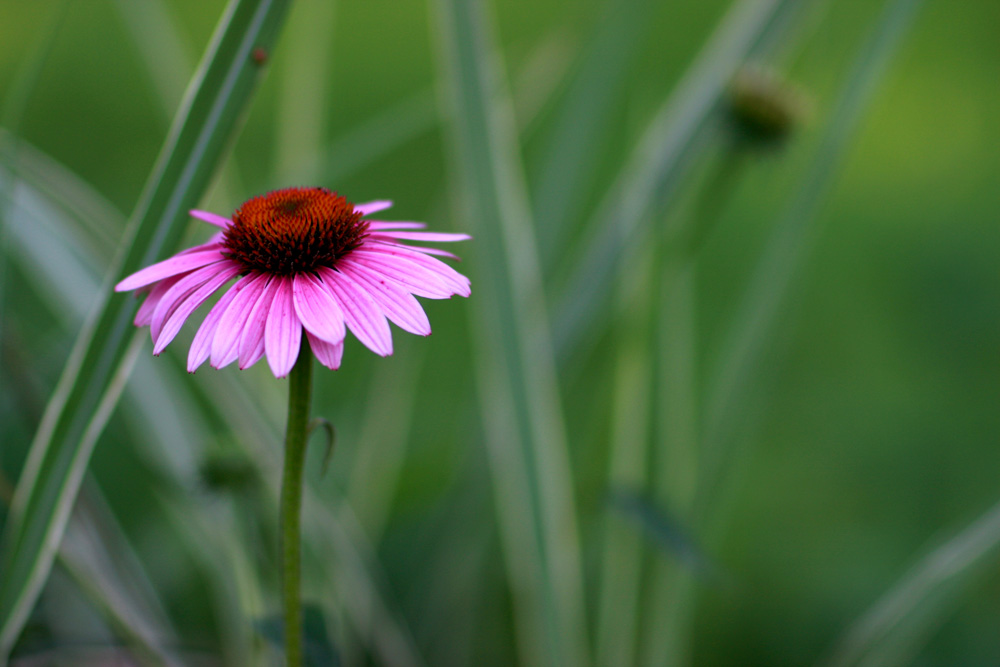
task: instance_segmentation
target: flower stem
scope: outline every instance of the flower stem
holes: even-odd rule
[[[304,465],[311,397],[311,377],[312,365],[311,352],[307,341],[303,338],[298,358],[289,376],[289,401],[285,448],[285,457],[280,504],[283,602],[286,667],[302,667],[302,617],[300,591],[301,567],[301,537],[300,522]]]

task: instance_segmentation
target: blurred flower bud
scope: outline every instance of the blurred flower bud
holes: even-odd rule
[[[809,114],[810,103],[804,94],[796,87],[773,71],[759,66],[746,65],[737,72],[730,83],[728,91],[729,115],[740,137],[753,143],[776,144],[787,138],[797,125],[801,124]]]
[[[199,472],[202,483],[209,490],[216,493],[230,493],[242,495],[254,492],[258,486],[259,479],[256,471],[250,462],[241,457],[220,455],[211,455],[201,463]]]

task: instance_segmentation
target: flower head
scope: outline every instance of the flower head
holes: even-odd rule
[[[392,353],[392,341],[387,319],[410,333],[429,335],[430,323],[415,296],[438,299],[470,295],[469,280],[432,255],[456,258],[450,253],[433,248],[406,245],[401,241],[440,242],[468,240],[468,235],[424,232],[422,223],[376,221],[365,217],[392,206],[388,200],[355,205],[325,188],[286,188],[247,200],[229,219],[206,211],[190,211],[192,216],[221,228],[208,242],[138,271],[116,285],[115,291],[141,290],[148,293],[134,319],[136,326],[150,326],[157,356],[174,339],[184,322],[200,305],[235,278],[201,323],[189,350],[188,369],[191,373],[207,360],[217,369],[238,360],[241,370],[249,367],[265,356],[275,377],[287,376],[299,355],[303,330],[317,359],[331,369],[339,368],[347,329],[374,352],[384,357]]]

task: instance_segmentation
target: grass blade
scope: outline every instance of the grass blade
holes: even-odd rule
[[[174,634],[155,594],[145,586],[147,582],[124,537],[117,525],[106,521],[106,516],[100,513],[101,519],[91,510],[83,511],[78,507],[68,525],[64,541],[60,546],[55,560],[88,598],[104,615],[137,654],[144,656],[150,665],[180,665],[163,647],[164,640],[174,639]],[[5,478],[0,477],[0,505],[9,504],[14,488],[8,486]],[[95,532],[100,532],[105,540],[109,539],[115,543],[114,552],[92,539]],[[130,579],[129,585],[125,583],[125,577]]]
[[[317,156],[306,161],[319,164],[316,170],[321,182],[335,183],[388,155],[402,145],[434,129],[437,123],[437,119],[433,91],[427,90],[413,95],[374,116],[369,120],[341,136],[327,147]],[[309,176],[308,170],[298,168],[288,172],[292,180],[302,180]]]
[[[655,356],[658,414],[654,425],[657,447],[654,453],[651,485],[657,504],[670,509],[689,524],[699,461],[698,404],[697,277],[695,263],[691,258],[665,258],[660,275],[662,300],[660,304]],[[640,664],[674,667],[690,664],[692,609],[696,582],[694,568],[673,560],[658,558],[651,565],[644,617]],[[695,212],[702,225],[712,225],[711,214],[702,207]],[[712,187],[711,196],[726,200],[728,193]]]
[[[107,285],[75,345],[34,440],[16,491],[13,510],[5,528],[0,574],[0,656],[8,655],[46,578],[96,439],[117,398],[115,377],[128,374],[122,362],[132,326],[130,320],[135,303],[125,295],[111,293],[109,284],[170,252],[180,241],[187,209],[195,205],[203,193],[253,91],[259,67],[251,56],[254,48],[270,49],[287,8],[285,1],[237,0],[230,5],[194,79],[126,232],[127,239],[108,276]]]
[[[514,603],[518,647],[523,664],[588,665],[579,541],[572,481],[540,271],[518,153],[518,144],[512,109],[484,1],[437,0],[442,73],[449,88],[454,172],[463,178],[461,194],[464,217],[477,241],[469,250],[469,265],[478,295],[472,302],[479,390],[504,552]]]
[[[91,485],[82,495],[87,502],[80,503],[74,512],[74,516],[68,527],[60,553],[60,563],[80,588],[101,607],[104,614],[116,631],[148,665],[180,666],[181,662],[166,650],[164,643],[177,640],[162,605],[156,597],[136,556],[95,485]]]
[[[593,172],[599,162],[588,157],[597,154],[609,128],[607,121],[627,79],[626,74],[633,57],[643,42],[642,37],[656,3],[649,0],[612,0],[605,9],[605,15],[578,66],[578,74],[570,84],[551,138],[543,152],[547,157],[538,177],[538,185],[534,194],[536,219],[545,223],[537,226],[539,249],[545,267],[551,266],[557,251],[565,241],[569,222],[579,217],[581,205],[587,200],[580,193],[592,184]]]
[[[103,614],[121,637],[138,653],[154,664],[177,664],[161,644],[173,634],[162,608],[127,540],[95,488],[91,486],[85,502],[77,504],[55,560]],[[76,330],[86,314],[83,304],[91,300],[98,289],[98,263],[78,249],[89,247],[72,234],[76,225],[49,200],[22,180],[15,187],[7,228],[14,250],[10,256],[31,279],[37,290],[33,298],[50,305],[52,312],[60,316],[67,334]],[[25,374],[11,379],[20,392],[28,394],[30,402],[41,406],[44,402],[41,378],[26,375],[35,371],[33,366],[22,365]],[[38,155],[29,145],[21,143],[18,168],[30,158],[36,163]],[[79,183],[67,182],[70,192],[83,191]],[[31,170],[19,168],[22,177]],[[98,200],[93,208],[100,208],[103,204]],[[6,504],[11,499],[0,493]]]
[[[403,469],[410,437],[411,423],[426,353],[421,345],[418,350],[412,345],[402,362],[402,368],[386,365],[380,365],[370,383],[368,405],[358,440],[358,446],[346,493],[350,503],[370,540],[377,545],[382,538]],[[384,419],[386,414],[395,415],[393,420]]]
[[[136,51],[142,61],[166,121],[170,121],[170,114],[186,87],[194,62],[179,33],[174,15],[162,0],[149,0],[139,3],[128,0],[116,0],[115,5],[127,28],[127,34],[134,37]]]
[[[655,290],[651,287],[654,263],[652,250],[647,246],[643,255],[621,281],[615,351],[617,356],[614,381],[613,422],[609,457],[608,488],[639,490],[647,487],[649,473],[648,464],[651,434],[653,370],[649,363]],[[636,665],[635,657],[642,568],[643,542],[641,535],[612,512],[608,512],[605,521],[601,586],[597,619],[596,665]]]
[[[580,252],[562,289],[558,292],[554,307],[554,340],[560,364],[572,357],[585,340],[593,337],[594,322],[607,312],[613,278],[624,256],[644,238],[650,221],[662,215],[651,215],[656,207],[674,192],[695,156],[707,143],[719,125],[725,88],[738,66],[761,45],[774,40],[775,34],[785,27],[784,14],[798,4],[789,0],[741,0],[734,4],[685,76],[659,111],[637,144],[621,175],[592,217]]]
[[[996,504],[957,535],[937,547],[912,568],[855,623],[840,641],[830,657],[823,664],[827,667],[843,667],[911,664],[929,633],[949,610],[960,592],[975,577],[982,574],[985,567],[995,565],[1000,545],[1000,504]]]
[[[305,181],[315,171],[319,182],[337,183],[389,155],[401,146],[438,128],[441,120],[433,89],[428,88],[403,99],[354,128],[346,132],[318,152],[314,149],[304,152],[303,165],[290,168],[286,175],[289,181]],[[560,49],[550,46],[554,40],[549,39],[536,46],[519,71],[515,73],[518,84],[515,100],[522,128],[529,126],[533,122],[557,89],[564,59]]]
[[[289,40],[279,59],[281,92],[277,97],[278,101],[275,128],[276,136],[275,147],[277,151],[273,175],[276,183],[290,182],[289,177],[292,173],[298,174],[297,181],[311,183],[316,181],[318,163],[315,154],[315,147],[322,145],[325,124],[329,109],[325,86],[316,85],[329,80],[332,46],[335,42],[334,19],[336,3],[329,0],[300,0],[289,16],[288,34],[296,36],[294,40]]]
[[[721,477],[721,469],[730,458],[724,450],[740,427],[744,411],[738,408],[747,402],[751,378],[760,365],[766,344],[794,276],[817,233],[817,214],[879,80],[887,68],[890,58],[914,15],[920,0],[891,0],[869,38],[861,49],[831,115],[831,122],[820,142],[816,157],[772,236],[755,270],[709,380],[703,424],[703,450],[705,458],[699,482],[697,512],[703,512]],[[759,385],[751,390],[759,395]]]

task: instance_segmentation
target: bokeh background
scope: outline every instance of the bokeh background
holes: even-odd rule
[[[752,59],[788,86],[763,92],[768,102],[794,104],[786,137],[765,140],[732,123],[732,93],[723,93],[709,130],[643,219],[644,236],[601,281],[609,287],[573,354],[555,353],[559,401],[545,407],[561,421],[575,515],[586,653],[593,664],[764,665],[843,664],[983,665],[1000,663],[1000,530],[989,512],[1000,497],[1000,319],[1000,4],[992,0],[901,2],[814,0],[797,4]],[[719,0],[498,0],[484,4],[487,63],[510,96],[515,136],[504,136],[530,203],[529,242],[503,250],[480,237],[457,251],[474,283],[471,299],[425,303],[435,334],[424,340],[394,330],[395,356],[379,359],[351,340],[340,372],[317,372],[314,411],[337,426],[335,454],[324,476],[320,437],[313,442],[308,471],[318,501],[305,507],[316,523],[307,537],[306,594],[323,614],[312,636],[329,638],[345,664],[570,664],[524,641],[525,612],[512,591],[509,542],[499,519],[510,495],[488,446],[490,341],[482,332],[493,293],[476,282],[497,252],[538,258],[552,332],[563,330],[558,303],[588,269],[582,255],[608,198],[649,145],[648,130],[732,6]],[[158,665],[115,609],[151,624],[165,651],[186,664],[267,664],[276,659],[266,619],[277,611],[275,498],[286,387],[266,369],[183,372],[190,326],[161,358],[142,347],[123,399],[97,445],[67,539],[81,562],[58,561],[13,653],[26,664],[100,664],[111,653]],[[0,100],[5,143],[0,408],[2,519],[44,409],[134,208],[189,80],[227,4],[218,0],[0,1]],[[202,208],[227,213],[255,193],[296,184],[326,185],[354,201],[393,198],[392,219],[425,220],[436,230],[472,232],[461,132],[446,17],[449,1],[294,2],[264,79]],[[716,400],[731,370],[734,390],[720,414]],[[841,102],[860,90],[856,121]],[[530,534],[535,524],[516,516],[514,534]],[[726,366],[746,342],[748,363]],[[208,234],[192,220],[188,241]],[[690,230],[690,244],[676,243],[677,230]]]

